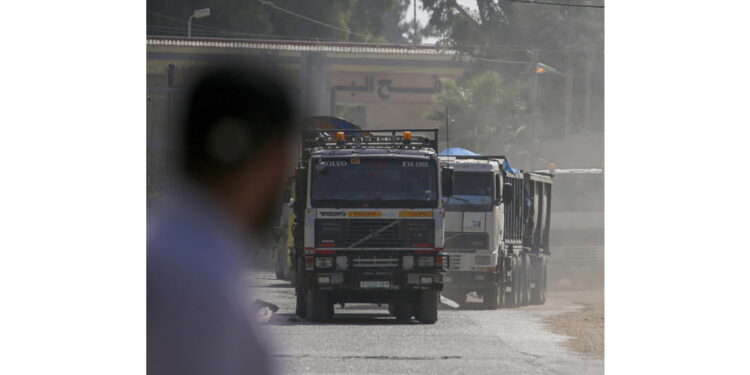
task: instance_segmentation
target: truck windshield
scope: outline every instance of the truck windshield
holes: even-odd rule
[[[437,176],[436,160],[393,159],[389,158],[332,158],[313,160],[311,171],[311,203],[313,207],[347,208],[436,208],[438,203]]]
[[[476,173],[458,172],[454,174],[453,191],[453,196],[446,199],[445,207],[447,211],[465,211],[469,212],[488,211],[492,210],[493,198],[493,173]]]

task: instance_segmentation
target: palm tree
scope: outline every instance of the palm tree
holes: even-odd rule
[[[445,108],[447,107],[451,124],[450,132],[451,134],[450,145],[469,149],[486,155],[509,154],[523,142],[528,117],[525,112],[526,108],[525,101],[522,96],[524,87],[518,80],[505,84],[499,73],[492,71],[485,71],[473,75],[459,84],[453,81],[445,81],[445,90],[434,98],[434,103],[427,115],[427,118],[441,121],[444,125]]]

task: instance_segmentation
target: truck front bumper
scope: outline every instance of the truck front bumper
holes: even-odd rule
[[[498,286],[497,279],[498,277],[496,272],[457,271],[451,271],[446,273],[444,277],[445,289],[457,289],[478,290],[493,286]]]
[[[442,273],[431,270],[394,270],[390,271],[382,270],[354,271],[336,271],[328,272],[321,270],[313,272],[307,272],[307,279],[308,285],[313,285],[320,290],[381,290],[385,291],[410,290],[442,290],[444,277]]]

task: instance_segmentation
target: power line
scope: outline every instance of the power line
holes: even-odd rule
[[[275,9],[280,11],[297,17],[329,28],[344,32],[350,34],[356,35],[366,39],[370,38],[369,36],[345,29],[310,18],[283,8],[279,7],[273,3],[269,1],[263,0],[256,0],[262,4],[267,5]]]
[[[519,0],[506,0],[510,2],[525,3],[531,4],[550,5],[564,6],[573,7],[598,8],[604,9],[604,5],[595,5],[577,4],[563,3],[543,2],[539,1]]]

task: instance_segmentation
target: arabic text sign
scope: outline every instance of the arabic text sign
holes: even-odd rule
[[[443,91],[443,84],[440,78],[434,75],[396,74],[332,74],[329,78],[329,83],[341,99],[351,97],[363,100],[388,100],[429,101],[432,96]]]

